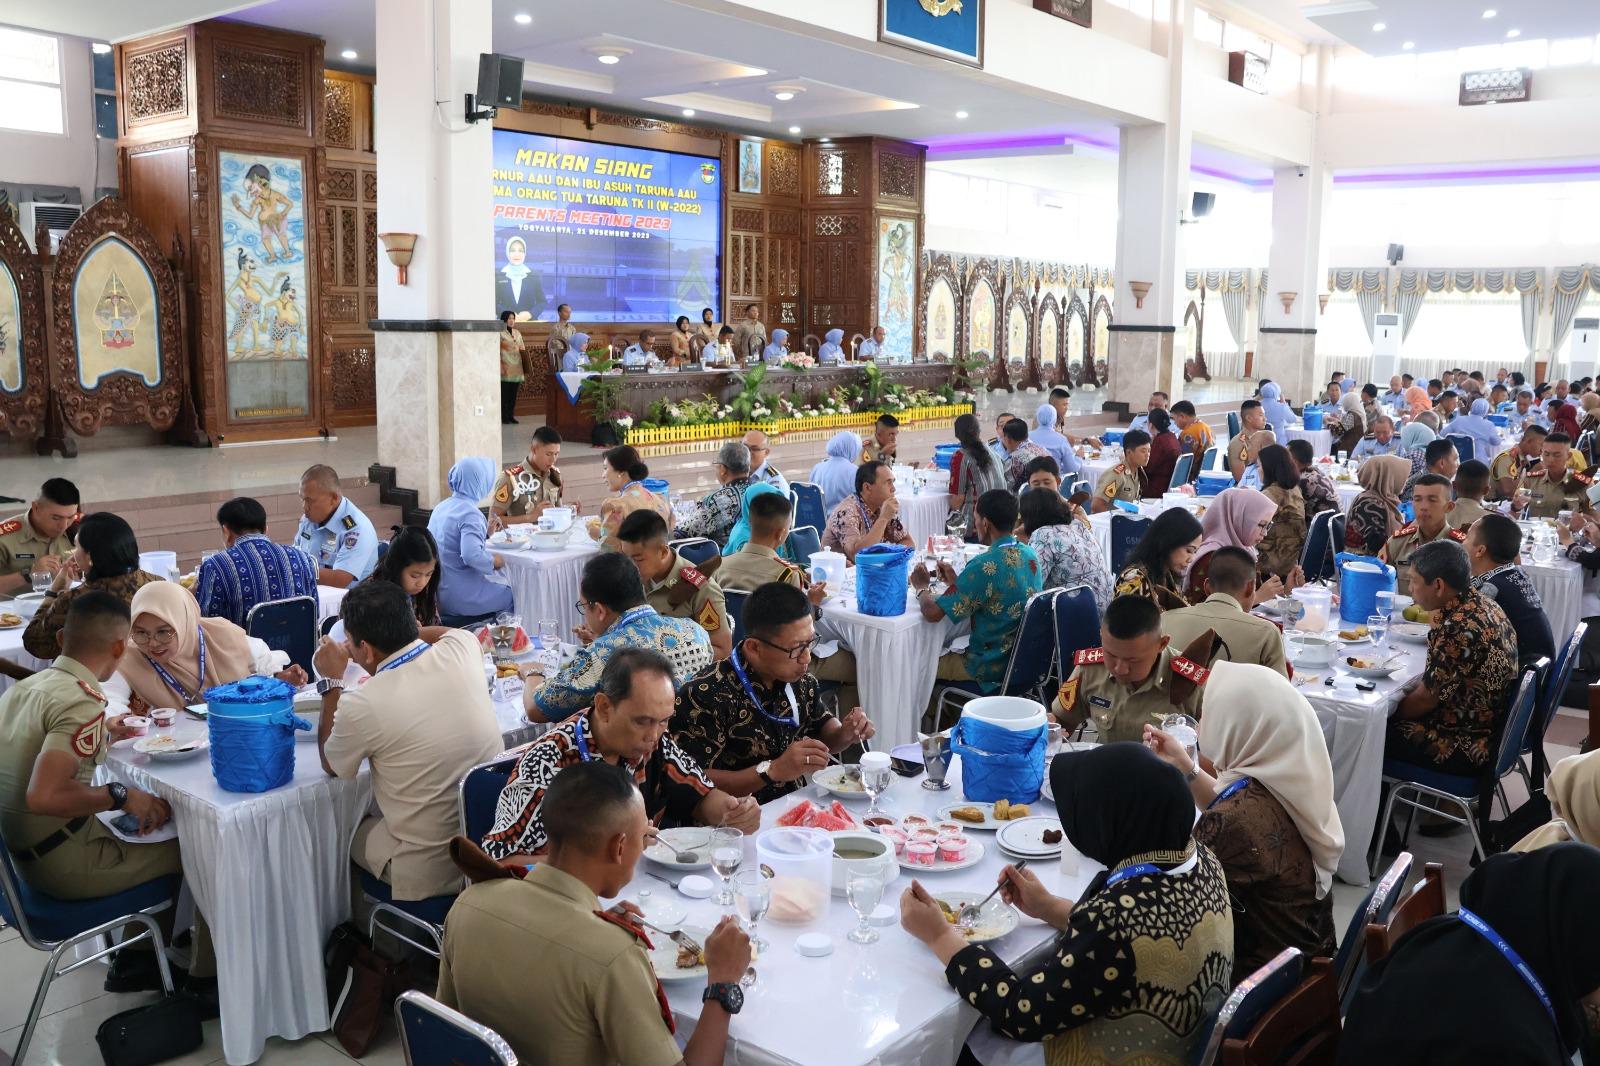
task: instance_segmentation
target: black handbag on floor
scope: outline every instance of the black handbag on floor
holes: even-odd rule
[[[121,1012],[106,1019],[97,1029],[96,1040],[106,1066],[153,1066],[191,1052],[203,1044],[202,1007],[190,999],[167,997],[157,1003]]]

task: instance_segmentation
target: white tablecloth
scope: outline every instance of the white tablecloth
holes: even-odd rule
[[[1333,440],[1331,432],[1325,429],[1319,430],[1308,430],[1302,427],[1291,427],[1285,432],[1284,442],[1297,439],[1304,439],[1311,443],[1314,454],[1318,457],[1327,455],[1331,452]]]
[[[731,1024],[726,1063],[758,1066],[952,1066],[979,1017],[948,985],[936,957],[897,924],[879,928],[879,942],[860,946],[845,938],[858,922],[844,898],[836,895],[814,931],[762,920],[759,933],[772,947],[756,964],[759,979]],[[990,833],[973,832],[987,850],[979,864],[960,872],[919,874],[919,879],[930,892],[989,892],[1005,862]],[[947,774],[954,787],[941,793],[920,788],[921,779],[897,778],[880,802],[890,814],[935,813],[939,807],[962,800],[959,757]],[[656,900],[667,897],[687,907],[689,926],[711,928],[723,912],[711,902],[688,900],[645,873],[666,871],[642,858],[636,877],[622,895],[635,901],[646,888]],[[989,945],[1011,966],[1053,941],[1056,930],[1023,915],[1017,929]],[[1062,874],[1058,860],[1039,861],[1029,866],[1051,892],[1076,900],[1099,867],[1085,858],[1071,876]],[[703,981],[665,982],[681,1040],[688,1040],[700,1015]],[[793,947],[798,932],[822,931],[833,939],[833,953],[820,959],[800,956]],[[904,870],[885,886],[883,902],[898,911],[899,897],[912,880]],[[798,794],[775,801],[763,809],[763,826],[770,826],[799,799]],[[1050,801],[1039,801],[1035,813],[1055,814]],[[848,804],[857,815],[867,807],[864,801]],[[748,842],[746,866],[754,859]],[[814,788],[801,793],[815,799]]]
[[[930,536],[941,536],[945,534],[945,521],[949,513],[947,482],[924,485],[920,494],[899,490],[896,495],[900,508],[899,520],[914,544],[920,548],[925,547]]]
[[[0,630],[0,658],[6,658],[28,669],[37,670],[46,666],[53,660],[39,659],[24,650],[22,643],[24,632],[38,606],[38,600],[17,601],[8,599],[0,601],[0,611],[18,614],[24,618],[23,624],[10,629]],[[9,677],[0,673],[0,694],[15,682]]]
[[[319,622],[325,622],[331,618],[338,618],[343,600],[348,592],[348,588],[319,585],[318,590],[319,612]]]
[[[552,552],[527,550],[511,551],[491,546],[491,550],[503,557],[505,562],[504,572],[509,579],[517,613],[522,617],[525,628],[544,620],[556,620],[566,635],[581,621],[575,606],[579,598],[579,584],[583,567],[599,548],[580,528],[574,532],[568,547]]]
[[[348,842],[371,797],[367,768],[355,779],[330,779],[321,768],[314,743],[297,743],[295,776],[290,784],[266,793],[241,794],[222,791],[215,781],[208,758],[156,763],[125,746],[113,748],[100,772],[156,794],[171,804],[181,844],[185,882],[209,924],[216,950],[223,1050],[230,1066],[256,1062],[270,1036],[294,1040],[329,1028],[322,947],[333,927],[350,916]],[[495,704],[509,746],[526,738],[530,729],[522,719],[520,701]],[[181,715],[174,735],[204,732],[206,725]]]
[[[936,624],[923,620],[913,592],[908,591],[906,612],[894,617],[867,616],[856,610],[852,586],[828,597],[817,629],[823,640],[837,640],[855,655],[861,705],[878,731],[873,746],[879,750],[918,740],[919,726],[932,693],[940,653],[957,629],[948,619]]]
[[[1524,556],[1523,567],[1539,594],[1551,626],[1558,655],[1581,619],[1585,575],[1580,564],[1564,558],[1558,558],[1549,563],[1537,563]]]

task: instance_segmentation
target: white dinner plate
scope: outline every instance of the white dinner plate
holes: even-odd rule
[[[868,798],[866,791],[860,780],[859,767],[834,764],[825,768],[812,775],[812,781],[833,795],[849,799],[859,799]]]
[[[997,834],[996,840],[1003,850],[1024,858],[1047,858],[1061,853],[1061,840],[1051,844],[1044,843],[1043,836],[1046,831],[1062,832],[1062,826],[1057,818],[1043,815],[1024,818],[1007,823]]]
[[[12,630],[21,628],[28,624],[28,620],[24,617],[10,612],[0,613],[0,630]],[[15,619],[15,621],[6,620],[5,615],[9,615]]]
[[[1389,679],[1395,670],[1399,668],[1403,663],[1400,657],[1396,656],[1387,657],[1389,665],[1377,667],[1358,667],[1351,665],[1348,661],[1349,657],[1338,659],[1337,664],[1340,668],[1353,675],[1361,678],[1378,680]]]
[[[966,801],[947,804],[938,809],[936,821],[946,821],[962,825],[964,830],[996,830],[1008,823],[1002,820],[996,820],[993,816],[994,804],[986,802]],[[984,812],[984,820],[980,822],[969,822],[952,816],[950,812],[959,808],[973,808]]]
[[[925,866],[907,863],[902,853],[900,860],[900,868],[919,874],[949,872],[970,868],[980,862],[985,854],[984,845],[976,840],[969,838],[966,857],[958,862],[947,862],[939,858],[936,850],[934,866]]]
[[[1431,627],[1425,623],[1400,622],[1391,624],[1390,635],[1406,643],[1419,644],[1427,644],[1428,634]]]
[[[1017,910],[996,897],[983,906],[979,913],[978,923],[970,930],[961,930],[969,942],[979,943],[997,939],[1015,930],[1019,926],[1020,918]],[[960,908],[970,903],[975,904],[982,900],[984,893],[937,893],[934,898],[949,907],[955,913],[959,914]]]
[[[703,962],[694,967],[681,968],[677,965],[678,945],[669,935],[652,930],[646,930],[653,948],[647,954],[660,981],[691,980],[706,981],[708,976],[707,968]],[[695,940],[703,947],[711,931],[702,927],[686,926],[681,931]]]
[[[658,843],[653,844],[642,853],[648,858],[664,866],[679,870],[690,871],[709,869],[711,865],[710,841],[712,830],[706,827],[682,827],[659,831],[658,839],[670,843],[671,847]],[[696,856],[693,862],[679,862],[673,849]]]
[[[208,738],[203,735],[195,736],[181,741],[170,735],[148,735],[135,740],[132,747],[135,752],[145,755],[155,761],[181,761],[191,758],[208,750],[209,746]]]

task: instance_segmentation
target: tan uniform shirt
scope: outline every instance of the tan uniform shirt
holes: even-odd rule
[[[1485,506],[1481,501],[1464,498],[1460,498],[1455,501],[1455,505],[1447,517],[1448,525],[1465,531],[1478,519],[1489,513],[1491,509]]]
[[[498,1032],[511,1046],[522,1066],[568,1066],[578,1064],[641,1066],[676,1066],[683,1056],[662,1014],[655,976],[639,936],[596,915],[601,904],[586,884],[547,864],[540,864],[523,880],[493,880],[470,886],[455,902],[446,921],[437,992],[438,1000]]]
[[[494,513],[512,516],[524,516],[538,505],[555,505],[560,503],[563,485],[559,468],[552,468],[542,475],[525,462],[503,469],[495,482],[492,494]]]
[[[716,573],[716,582],[722,589],[749,592],[771,582],[781,582],[804,590],[810,586],[809,577],[801,567],[782,559],[771,547],[747,542],[737,553],[724,557]]]
[[[689,564],[675,552],[673,562],[666,579],[659,582],[647,582],[646,600],[661,616],[692,619],[711,635],[727,628],[726,604],[722,586],[706,571],[719,572],[721,559],[707,560],[705,572]]]
[[[106,759],[106,734],[104,722],[105,698],[93,673],[76,661],[61,654],[51,666],[12,686],[0,700],[0,832],[4,833],[6,845],[14,849],[29,849],[71,821],[66,818],[30,814],[26,794],[36,759],[42,751],[65,751],[79,759],[77,781],[90,785],[96,767]]]
[[[1237,480],[1244,468],[1249,465],[1244,456],[1246,445],[1252,436],[1250,432],[1246,431],[1230,439],[1227,451],[1230,472]]]
[[[558,321],[551,326],[550,336],[557,338],[561,341],[561,351],[564,353],[570,345],[570,338],[578,332],[577,327],[570,322],[564,323]]]
[[[871,461],[880,461],[892,464],[896,461],[895,449],[887,449],[877,441],[875,437],[869,437],[864,443],[857,463],[865,463]]]
[[[1404,590],[1409,589],[1410,559],[1415,550],[1424,543],[1448,539],[1460,543],[1465,541],[1466,533],[1462,530],[1451,526],[1448,520],[1439,533],[1432,537],[1425,537],[1415,522],[1408,523],[1396,530],[1379,553],[1379,558],[1397,569],[1397,589]]]
[[[1500,482],[1505,479],[1520,479],[1530,466],[1536,466],[1539,461],[1538,456],[1530,457],[1524,456],[1518,447],[1512,447],[1502,452],[1494,458],[1490,465],[1490,490],[1489,495],[1491,499],[1504,499],[1504,495],[1500,490]]]
[[[1282,633],[1272,622],[1246,612],[1234,597],[1221,593],[1213,593],[1204,601],[1194,606],[1164,612],[1161,619],[1163,633],[1170,637],[1172,646],[1184,648],[1208,630],[1216,634],[1223,644],[1213,658],[1238,663],[1263,665],[1288,676]]]
[[[1106,500],[1119,499],[1134,503],[1140,501],[1143,491],[1143,479],[1139,471],[1130,469],[1124,464],[1116,464],[1101,474],[1095,490],[1096,497]]]
[[[25,513],[0,523],[0,574],[10,574],[30,571],[38,560],[48,555],[62,557],[74,550],[71,542],[64,534],[46,540],[35,530]]]
[[[419,642],[391,656],[363,686],[342,693],[324,751],[329,765],[338,777],[355,777],[363,760],[370,760],[373,791],[380,814],[364,822],[352,844],[352,858],[370,872],[389,881],[396,899],[415,900],[457,891],[463,879],[448,855],[448,842],[458,831],[458,783],[468,769],[499,754],[505,745],[484,681],[482,650],[472,634],[452,629],[431,646]],[[388,669],[383,668],[416,647],[424,649],[417,657]]]
[[[1088,718],[1093,720],[1101,743],[1124,741],[1142,742],[1142,726],[1148,724],[1159,726],[1165,714],[1185,713],[1198,720],[1205,677],[1210,671],[1164,647],[1148,678],[1131,687],[1113,678],[1104,664],[1104,650],[1099,648],[1081,650],[1074,658],[1075,670],[1062,686],[1052,709],[1068,728],[1074,728]]]
[[[733,345],[735,358],[742,361],[750,357],[753,347],[755,354],[759,355],[766,342],[767,328],[760,320],[752,322],[747,319],[742,319],[734,326]]]
[[[1585,474],[1570,471],[1562,482],[1553,482],[1540,471],[1523,474],[1518,484],[1518,489],[1528,491],[1532,498],[1524,517],[1556,518],[1562,510],[1590,513],[1591,509],[1586,492],[1594,480]]]

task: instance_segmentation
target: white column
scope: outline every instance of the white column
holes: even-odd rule
[[[1175,351],[1174,334],[1186,303],[1180,219],[1189,217],[1192,135],[1186,79],[1192,66],[1192,0],[1170,0],[1168,121],[1161,125],[1124,127],[1120,133],[1118,179],[1119,216],[1117,241],[1115,314],[1110,343],[1110,397],[1142,411],[1151,390],[1167,391],[1174,401],[1182,395],[1182,351]],[[1140,307],[1131,284],[1150,285]]]
[[[405,286],[385,255],[379,254],[379,322],[375,330],[379,462],[396,468],[398,486],[417,490],[421,504],[430,507],[446,495],[445,476],[455,460],[474,454],[500,459],[497,323],[493,320],[492,155],[491,122],[465,123],[464,97],[475,89],[479,53],[492,52],[491,0],[384,0],[377,21],[374,145],[378,163],[378,230],[418,234]]]
[[[1255,378],[1270,378],[1280,385],[1286,397],[1298,405],[1316,392],[1315,346],[1319,314],[1317,296],[1327,282],[1322,247],[1323,218],[1331,188],[1331,172],[1319,163],[1300,167],[1282,167],[1274,171],[1272,211],[1272,238],[1269,256],[1267,291],[1262,295],[1260,313],[1260,338]],[[1295,294],[1287,312],[1284,306],[1284,294]]]

